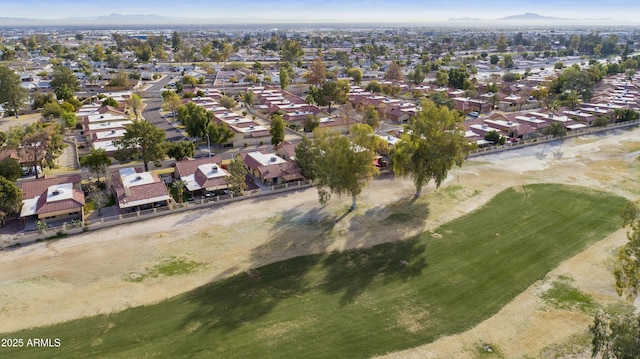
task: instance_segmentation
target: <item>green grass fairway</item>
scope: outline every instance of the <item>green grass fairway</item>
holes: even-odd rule
[[[0,349],[0,357],[74,358],[79,357],[139,358],[146,357],[183,358],[361,358],[408,348],[430,342],[440,337],[469,329],[495,313],[516,296],[565,260],[620,227],[619,210],[627,202],[623,198],[582,188],[548,184],[504,191],[479,210],[443,226],[433,235],[429,233],[404,241],[376,246],[370,249],[301,257],[270,265],[208,285],[158,304],[37,329],[1,335],[5,338],[61,338],[61,348]]]

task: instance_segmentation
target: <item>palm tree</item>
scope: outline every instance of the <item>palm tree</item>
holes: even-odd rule
[[[172,183],[171,185],[177,192],[178,200],[179,204],[183,204],[183,194],[186,183],[184,180],[179,179]]]

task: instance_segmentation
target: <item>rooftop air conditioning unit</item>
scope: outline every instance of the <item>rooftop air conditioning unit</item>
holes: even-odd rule
[[[139,175],[137,175],[135,179],[138,180],[142,180],[142,177]]]
[[[270,158],[270,162],[276,162],[276,160],[277,160],[275,156],[273,156]]]
[[[255,127],[253,126],[249,126],[250,131],[251,130],[254,130]]]
[[[216,173],[218,171],[218,167],[215,165],[213,166],[212,167],[212,172]]]

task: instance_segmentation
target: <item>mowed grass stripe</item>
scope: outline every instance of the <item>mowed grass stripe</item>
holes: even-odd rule
[[[565,185],[542,184],[526,186],[526,191],[511,189],[502,192],[479,210],[440,227],[436,234],[426,233],[414,238],[367,249],[300,257],[270,265],[214,283],[155,305],[130,309],[120,313],[99,316],[2,336],[29,338],[61,338],[62,347],[54,349],[4,349],[3,353],[24,357],[49,358],[57,355],[65,358],[86,357],[319,358],[338,357],[361,358],[412,347],[468,329],[494,314],[512,299],[563,261],[620,227],[619,211],[627,200],[605,193]]]

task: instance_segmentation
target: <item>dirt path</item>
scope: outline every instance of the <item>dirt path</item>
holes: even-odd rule
[[[252,267],[298,255],[373,245],[430,229],[479,207],[503,189],[528,183],[553,182],[581,185],[611,192],[635,199],[640,192],[638,164],[636,151],[640,150],[640,129],[567,140],[560,149],[558,144],[524,149],[471,159],[463,167],[453,171],[441,190],[425,189],[422,202],[428,210],[426,221],[418,226],[399,229],[391,234],[373,230],[393,206],[401,206],[413,193],[413,185],[408,181],[387,177],[376,180],[365,190],[359,201],[359,210],[346,214],[349,198],[334,199],[326,208],[319,206],[315,189],[229,204],[216,208],[169,216],[85,234],[55,242],[41,243],[0,254],[0,332],[7,332],[38,325],[50,324],[155,302]],[[526,355],[537,357],[546,346],[566,341],[573,334],[584,332],[591,318],[579,313],[555,310],[545,306],[539,295],[544,283],[538,283],[520,295],[493,317],[467,332],[440,339],[432,344],[388,356],[402,358],[471,358],[476,356],[478,343],[491,342],[508,358]],[[625,240],[623,233],[618,232],[563,264],[549,278],[564,272],[575,280],[574,285],[603,303],[616,302],[609,262],[613,249]],[[130,280],[149,273],[149,269],[173,256],[205,264],[203,268],[187,276],[169,277],[149,277],[139,282]],[[328,222],[336,224],[319,236],[318,229]]]

